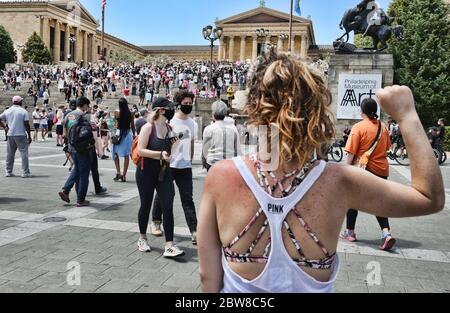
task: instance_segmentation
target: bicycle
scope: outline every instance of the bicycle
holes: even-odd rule
[[[395,144],[395,147],[393,152],[392,150],[388,152],[387,157],[392,160],[397,162],[399,165],[404,166],[409,166],[410,162],[406,147],[404,146],[399,145]],[[437,149],[433,148],[433,151],[436,159],[439,164],[442,165],[441,161],[443,160],[443,157],[441,152]],[[445,159],[446,161],[446,157],[445,155]]]
[[[327,154],[336,162],[338,163],[342,161],[344,156],[344,153],[342,147],[340,143],[335,143],[329,147],[328,152]]]

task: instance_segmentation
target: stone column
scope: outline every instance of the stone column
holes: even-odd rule
[[[60,61],[61,49],[61,36],[60,22],[56,20],[55,22],[55,26],[54,31],[55,29],[54,44],[54,63],[56,64]]]
[[[277,51],[278,53],[283,51],[284,50],[283,45],[283,40],[279,37],[281,36],[278,36],[277,49]]]
[[[229,47],[229,60],[230,62],[234,62],[235,58],[234,52],[235,46],[235,39],[234,41],[235,37],[234,36],[230,36],[229,38],[230,42]]]
[[[97,44],[95,38],[95,34],[90,34],[91,40],[91,48],[92,46],[91,55],[91,62],[93,62],[93,63],[97,61]]]
[[[293,35],[292,38],[288,39],[291,40],[291,53],[296,53],[295,50],[295,35]]]
[[[65,34],[64,51],[64,61],[70,61],[68,60],[68,56],[70,53],[70,40],[69,42],[70,36],[70,27],[67,23],[66,25],[65,30]]]
[[[257,58],[258,54],[257,56],[258,40],[258,39],[256,35],[253,35],[252,48],[252,58],[253,60]]]
[[[245,62],[246,58],[245,59],[246,43],[246,35],[244,34],[245,35],[241,35],[240,52],[240,60],[241,62]]]
[[[87,31],[84,31],[83,38],[83,55],[84,65],[86,68],[86,66],[88,62],[88,35]]]
[[[224,41],[222,36],[219,40],[218,56],[218,61],[221,61],[223,57],[222,51],[223,53],[223,49]]]
[[[42,39],[47,48],[50,49],[50,33],[49,18],[45,17],[42,20],[43,25],[42,28]]]
[[[75,45],[75,62],[78,63],[81,61],[82,57],[82,45],[81,30],[78,28],[76,28],[75,31],[75,40],[76,38]]]
[[[307,58],[308,46],[308,38],[306,34],[303,34],[301,38],[301,53],[300,51],[301,58]]]

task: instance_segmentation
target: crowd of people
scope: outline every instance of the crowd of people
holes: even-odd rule
[[[31,117],[35,132],[32,138],[29,113],[23,108],[24,99],[18,95],[13,98],[11,107],[0,115],[0,126],[8,126],[6,177],[12,177],[16,150],[21,151],[23,178],[32,178],[28,160],[28,148],[33,139],[37,142],[39,130],[43,141],[56,128],[56,145],[64,149],[71,171],[58,197],[70,204],[72,189],[76,194],[76,207],[90,206],[87,195],[91,173],[97,196],[109,192],[100,183],[97,160],[113,158],[116,170],[115,183],[126,183],[130,161],[136,166],[136,183],[140,200],[137,219],[139,227],[138,250],[144,253],[152,251],[147,236],[150,222],[150,234],[165,237],[163,257],[178,258],[185,252],[174,243],[174,211],[175,184],[178,189],[185,218],[191,234],[192,244],[199,246],[200,272],[203,290],[209,292],[331,292],[339,270],[339,258],[336,252],[339,237],[353,242],[357,240],[355,227],[358,210],[377,216],[382,231],[380,249],[391,250],[396,242],[392,235],[388,218],[417,216],[435,213],[443,209],[445,200],[442,176],[414,106],[414,100],[409,87],[392,86],[378,91],[377,96],[383,109],[399,123],[411,162],[414,186],[404,186],[388,180],[389,170],[386,154],[390,146],[389,130],[377,119],[378,103],[370,99],[365,100],[361,108],[363,121],[355,126],[348,135],[346,146],[348,166],[324,162],[320,152],[335,136],[334,126],[327,113],[331,104],[331,96],[321,75],[304,62],[288,55],[272,53],[262,57],[257,68],[251,72],[246,64],[213,64],[213,73],[208,73],[208,62],[177,63],[164,66],[126,65],[63,69],[58,67],[22,72],[35,88],[49,92],[49,85],[56,82],[67,103],[52,107],[45,99],[42,108],[36,107]],[[234,83],[251,89],[246,109],[249,125],[268,128],[270,132],[279,131],[279,141],[260,140],[257,152],[245,157],[241,150],[241,135],[230,115],[230,105],[220,99],[225,92],[228,103],[232,97],[230,88]],[[197,218],[197,209],[193,200],[193,158],[195,151],[195,135],[199,127],[191,116],[195,97],[216,97],[211,109],[214,121],[203,130],[202,163],[208,172]],[[109,110],[102,105],[106,93],[119,96],[117,109]],[[277,166],[267,160],[266,151],[278,151],[274,156]],[[130,96],[139,96],[139,105],[130,106]],[[338,235],[346,217],[348,227],[343,234]]]

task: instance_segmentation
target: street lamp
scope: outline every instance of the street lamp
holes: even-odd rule
[[[69,41],[71,45],[75,44],[76,40],[77,42],[76,38],[72,37],[69,37]],[[72,62],[71,57],[72,59],[72,53],[71,55],[70,50],[69,48],[68,61],[71,62]]]
[[[258,38],[262,38],[264,39],[263,43],[263,47],[261,49],[260,54],[261,56],[264,50],[265,53],[267,46],[266,48],[266,44],[264,43],[268,36],[269,38],[270,34],[270,30],[269,29],[259,28],[261,29],[257,29],[255,32]]]
[[[209,77],[209,90],[211,90],[212,76],[212,70],[213,56],[214,42],[222,37],[223,33],[223,29],[221,27],[213,28],[213,26],[209,25],[205,27],[204,27],[202,31],[202,34],[205,40],[207,40],[210,42],[211,54],[210,64]]]

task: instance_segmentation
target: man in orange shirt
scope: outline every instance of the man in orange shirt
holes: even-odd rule
[[[378,133],[379,138],[366,166],[366,170],[379,177],[384,179],[388,179],[389,173],[389,164],[387,158],[387,152],[391,146],[391,141],[389,136],[389,132],[384,124],[379,121],[377,116],[378,106],[375,100],[371,99],[365,99],[361,105],[363,121],[354,126],[349,137],[345,150],[348,153],[347,164],[352,165],[358,165],[361,157],[374,146]],[[382,230],[382,243],[380,246],[380,250],[391,250],[397,241],[392,237],[388,219],[383,217],[376,217]],[[340,237],[351,242],[356,242],[355,226],[358,214],[358,210],[350,209],[347,215],[347,229]],[[378,132],[381,126],[381,133]]]

